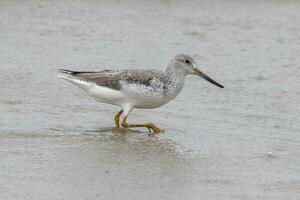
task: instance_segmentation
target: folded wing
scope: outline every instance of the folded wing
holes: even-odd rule
[[[75,77],[81,80],[94,83],[100,86],[107,87],[116,90],[120,90],[122,86],[120,82],[124,82],[128,84],[135,84],[142,85],[150,87],[153,82],[154,79],[163,82],[164,77],[162,72],[155,70],[132,70],[116,71],[112,70],[94,71],[74,71],[62,69],[60,69],[59,72],[67,74],[73,77]]]

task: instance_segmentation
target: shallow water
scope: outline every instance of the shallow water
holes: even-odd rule
[[[300,193],[300,117],[299,113],[300,85],[299,53],[300,49],[300,3],[292,1],[212,1],[189,2],[155,1],[150,3],[138,1],[116,2],[92,1],[0,1],[0,8],[0,199],[187,199],[300,199]],[[220,89],[197,77],[187,77],[185,89],[173,102],[154,110],[134,110],[128,121],[136,122],[153,121],[166,130],[164,134],[149,136],[147,131],[142,129],[127,131],[113,129],[113,116],[118,111],[117,107],[98,103],[74,86],[56,78],[56,69],[63,68],[86,70],[101,69],[150,68],[162,69],[175,54],[183,52],[193,55],[203,71],[226,87]]]

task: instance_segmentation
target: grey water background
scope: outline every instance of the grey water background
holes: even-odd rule
[[[300,86],[300,64],[299,60],[300,44],[300,1],[187,1],[80,1],[9,1],[1,0],[0,8],[0,200],[14,199],[208,199],[300,199]],[[187,53],[193,55],[203,71],[226,87],[220,89],[198,77],[188,77],[183,91],[174,101],[160,108],[152,110],[134,110],[129,118],[130,122],[152,121],[167,131],[149,138],[147,130],[141,129],[126,132],[114,129],[113,117],[120,108],[98,103],[74,86],[56,77],[58,68],[81,70],[122,69],[131,68],[154,68],[163,70],[171,58],[178,53]]]

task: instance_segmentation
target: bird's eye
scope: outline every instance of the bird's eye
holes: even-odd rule
[[[184,61],[186,62],[184,63],[189,64],[190,62],[190,60],[188,59]]]

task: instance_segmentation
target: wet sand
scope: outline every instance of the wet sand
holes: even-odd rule
[[[190,2],[156,1],[152,2],[130,1],[124,2],[78,1],[0,1],[0,182],[0,199],[10,200],[27,199],[180,199],[244,199],[300,199],[300,105],[300,79],[299,53],[300,49],[300,3],[295,1],[199,1]],[[188,77],[184,90],[173,102],[154,110],[134,110],[128,121],[135,122],[152,121],[166,130],[164,134],[149,137],[147,130],[142,129],[127,131],[113,129],[113,117],[119,108],[98,103],[74,86],[56,77],[58,68],[67,68],[77,70],[144,68],[164,69],[170,59],[176,54],[184,52],[193,55],[203,71],[226,87],[220,89],[197,77]]]

